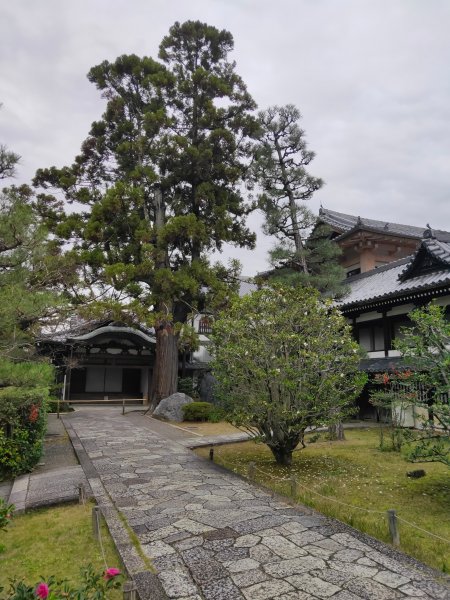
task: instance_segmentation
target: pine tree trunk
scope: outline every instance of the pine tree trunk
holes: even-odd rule
[[[156,352],[151,391],[151,405],[154,410],[162,399],[171,395],[177,391],[178,369],[178,335],[174,333],[172,325],[166,321],[156,326]]]

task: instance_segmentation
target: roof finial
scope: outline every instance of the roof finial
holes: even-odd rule
[[[362,220],[360,216],[357,217],[357,222],[356,222],[358,226],[362,225]]]
[[[423,238],[426,239],[434,239],[435,237],[434,232],[430,225],[428,224],[426,225],[427,229],[423,232]]]
[[[322,203],[320,203],[319,214],[320,215],[322,215],[324,213],[324,209],[322,205]]]

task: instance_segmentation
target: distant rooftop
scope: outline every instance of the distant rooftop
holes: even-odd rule
[[[346,234],[353,230],[362,229],[366,229],[383,233],[396,234],[420,240],[424,237],[424,232],[428,226],[421,227],[371,219],[330,210],[321,207],[319,213],[319,219],[326,223],[336,231],[342,234]],[[450,242],[450,232],[446,231],[433,229],[433,233],[436,239],[445,242]]]
[[[413,255],[349,278],[345,282],[349,288],[349,292],[338,303],[342,310],[354,309],[354,307],[405,296],[412,297],[423,292],[428,294],[431,292],[445,289],[450,292],[450,243],[441,242],[433,238],[424,238],[418,249]]]

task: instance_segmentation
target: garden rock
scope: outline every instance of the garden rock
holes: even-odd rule
[[[192,398],[186,394],[177,392],[166,398],[161,401],[153,412],[152,416],[159,419],[163,420],[179,422],[183,421],[183,412],[182,407],[185,405],[193,402]]]

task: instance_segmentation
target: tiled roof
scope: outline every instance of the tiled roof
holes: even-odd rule
[[[427,249],[430,254],[437,259],[444,262],[450,266],[450,243],[443,242],[437,239],[432,238],[424,240],[424,244],[426,244]]]
[[[84,341],[103,333],[111,333],[126,334],[134,333],[145,341],[151,343],[155,343],[154,330],[141,325],[131,328],[121,323],[110,321],[92,320],[90,321],[77,318],[63,324],[57,331],[47,332],[37,341],[43,342],[68,343],[74,341]]]
[[[420,270],[420,266],[423,260],[429,260],[433,266],[433,271],[440,269],[438,268],[450,269],[450,243],[445,243],[431,237],[423,240],[419,248],[407,266],[400,275],[400,280],[403,281],[414,276],[415,271]]]
[[[319,212],[319,219],[329,225],[335,230],[342,234],[346,234],[352,230],[361,228],[378,231],[381,233],[386,233],[397,234],[418,239],[422,239],[426,228],[371,219],[361,217],[321,208]],[[434,236],[439,240],[446,242],[450,242],[450,232],[439,230],[433,230]]]
[[[347,279],[345,283],[349,288],[348,294],[342,299],[338,303],[343,310],[355,305],[362,305],[384,299],[389,299],[406,295],[448,286],[450,291],[450,265],[441,269],[426,273],[400,281],[399,276],[405,271],[405,265],[411,261],[411,257],[388,264],[382,267]]]

